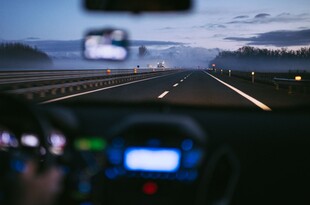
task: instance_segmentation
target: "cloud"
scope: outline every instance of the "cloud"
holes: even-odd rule
[[[210,29],[222,29],[226,28],[226,26],[222,24],[204,24],[206,25],[196,26],[191,27],[193,28],[197,28]]]
[[[265,18],[271,16],[270,14],[264,13],[259,13],[261,14],[257,14],[254,18],[257,18],[255,19],[260,18]]]
[[[172,27],[169,26],[165,27],[157,29],[158,30],[169,30],[178,29],[176,27]]]
[[[226,26],[225,25],[217,24],[211,24],[213,25],[209,25],[208,28],[213,29],[222,28],[226,28]]]
[[[233,21],[227,22],[227,24],[259,24],[276,23],[280,23],[299,22],[310,21],[310,15],[305,13],[297,15],[295,15],[288,13],[282,13],[278,15],[274,16],[269,15],[271,14],[264,13],[260,13],[249,19],[241,18],[233,18]]]
[[[177,45],[181,45],[185,44],[180,42],[164,41],[154,41],[138,40],[132,40],[131,42],[130,40],[130,45],[133,46],[142,46],[140,45],[149,46],[169,46]]]
[[[248,42],[247,45],[255,45],[274,46],[278,47],[295,46],[306,46],[310,45],[310,29],[305,29],[307,30],[289,31],[275,31],[258,34],[257,36],[253,37],[231,37],[225,38],[225,40],[229,40],[243,42]]]
[[[40,38],[36,37],[29,37],[24,40],[40,40]]]
[[[239,15],[241,16],[237,16],[232,19],[242,19],[249,18],[249,16],[245,15]]]
[[[278,17],[285,16],[290,16],[291,14],[287,12],[285,12],[280,14],[279,13]]]
[[[222,38],[228,36],[225,34],[216,34],[211,37],[215,38]]]

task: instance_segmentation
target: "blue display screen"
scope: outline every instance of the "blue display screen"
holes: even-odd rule
[[[135,147],[130,147],[125,150],[124,157],[124,165],[127,170],[132,171],[137,171],[160,172],[175,172],[179,169],[180,165],[181,157],[181,153],[179,149],[171,148],[155,148]]]

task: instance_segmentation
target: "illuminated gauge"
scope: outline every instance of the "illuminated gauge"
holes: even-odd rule
[[[17,139],[13,134],[8,131],[4,130],[0,130],[0,149],[5,149],[11,147],[18,147],[19,143],[18,145],[18,141]]]
[[[26,147],[39,147],[40,143],[39,138],[36,134],[24,133],[23,135],[22,133],[21,140],[21,144]]]
[[[82,151],[102,151],[106,149],[107,144],[106,140],[101,137],[98,137],[89,136],[85,137],[82,137],[75,140],[74,145],[77,150]]]
[[[181,155],[181,151],[179,149],[171,148],[160,148],[138,147],[130,147],[125,150],[124,159],[125,170],[126,169],[130,171],[165,172],[174,172],[178,170],[180,166]]]
[[[65,135],[59,131],[53,130],[49,137],[50,148],[50,152],[53,154],[58,155],[62,155],[64,151],[67,141]]]

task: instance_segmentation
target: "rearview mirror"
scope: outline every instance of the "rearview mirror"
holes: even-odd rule
[[[141,12],[145,11],[149,12],[160,11],[160,12],[165,11],[186,11],[190,9],[191,7],[191,0],[85,0],[85,6],[88,10],[115,11],[122,11]]]
[[[91,60],[109,60],[122,61],[126,59],[128,55],[128,36],[126,32],[122,30],[116,29],[105,29],[98,31],[92,31],[87,34],[84,41],[84,58]]]

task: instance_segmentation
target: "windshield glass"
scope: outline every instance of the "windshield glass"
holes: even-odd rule
[[[173,104],[200,105],[211,107],[253,107],[265,110],[280,108],[306,106],[310,105],[309,85],[310,77],[310,2],[306,0],[262,0],[258,1],[240,0],[233,1],[225,0],[210,1],[200,0],[193,1],[193,7],[189,12],[173,13],[144,13],[140,14],[126,13],[92,12],[84,9],[83,1],[73,0],[55,0],[51,1],[33,0],[2,0],[0,10],[0,92],[8,92],[39,103],[49,103],[66,101],[139,102],[165,102]],[[113,38],[120,39],[120,31],[128,34],[128,58],[121,62],[85,60],[83,48],[87,45],[93,46],[94,41],[85,42],[88,33],[108,29],[116,32]],[[108,54],[115,51],[110,45]],[[126,50],[117,50],[122,53]]]

